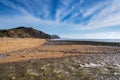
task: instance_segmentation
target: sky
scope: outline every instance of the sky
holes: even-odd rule
[[[0,29],[7,29],[22,26],[28,27],[32,27],[39,30],[43,31],[49,34],[56,34],[60,36],[62,38],[84,39],[120,39],[120,0],[0,0]]]

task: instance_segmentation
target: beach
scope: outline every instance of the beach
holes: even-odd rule
[[[70,42],[66,44],[66,41],[64,44],[59,42],[59,44],[54,43],[54,40],[51,45],[51,41],[50,43],[49,40],[32,38],[31,38],[1,38],[0,41],[0,75],[1,73],[0,78],[1,79],[5,78],[5,80],[10,80],[8,79],[15,80],[26,80],[24,79],[35,80],[39,79],[42,80],[54,80],[58,79],[63,80],[69,79],[70,80],[77,80],[75,79],[82,80],[119,80],[120,78],[120,47],[117,45],[116,47],[116,42],[114,46],[113,45],[114,43],[111,44],[105,43],[105,45],[99,45],[99,42],[97,45],[92,43],[92,44],[88,43],[86,45],[84,41],[84,44],[73,44],[73,41],[71,45]]]
[[[115,47],[111,46],[103,46],[99,45],[99,42],[98,45],[84,44],[77,45],[72,42],[73,43],[72,45],[70,44],[71,45],[64,43],[65,44],[61,43],[63,45],[58,45],[53,41],[52,44],[48,44],[52,42],[50,42],[46,40],[42,39],[36,39],[28,38],[24,39],[16,38],[18,39],[10,38],[4,38],[2,39],[1,37],[0,46],[1,44],[0,49],[0,63],[13,62],[25,61],[33,59],[53,58],[69,56],[75,55],[86,54],[96,54],[100,53],[111,54],[120,53],[120,47],[114,46]],[[54,45],[55,43],[56,45]]]

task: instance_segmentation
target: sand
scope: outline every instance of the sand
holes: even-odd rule
[[[31,48],[36,47],[44,43],[45,42],[47,41],[43,39],[26,38],[0,38],[0,53],[11,52],[9,51],[14,51],[27,48]]]
[[[45,39],[26,38],[0,38],[0,63],[3,64],[1,63],[16,62],[25,61],[39,59],[53,58],[57,58],[71,56],[76,55],[87,54],[96,53],[94,54],[100,53],[111,54],[115,53],[119,53],[120,51],[120,47],[106,46],[90,45],[42,45],[47,42]]]

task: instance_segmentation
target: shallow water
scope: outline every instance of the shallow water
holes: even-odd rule
[[[50,40],[57,41],[57,40],[64,41],[90,41],[103,42],[115,42],[120,43],[120,39],[52,39]]]

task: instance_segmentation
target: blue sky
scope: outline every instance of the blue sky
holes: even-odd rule
[[[0,29],[6,29],[21,26],[34,27],[32,28],[38,29],[47,33],[52,34],[56,34],[63,38],[74,38],[79,39],[84,38],[82,39],[92,38],[97,39],[109,39],[107,38],[114,39],[120,39],[120,0],[0,0]]]

